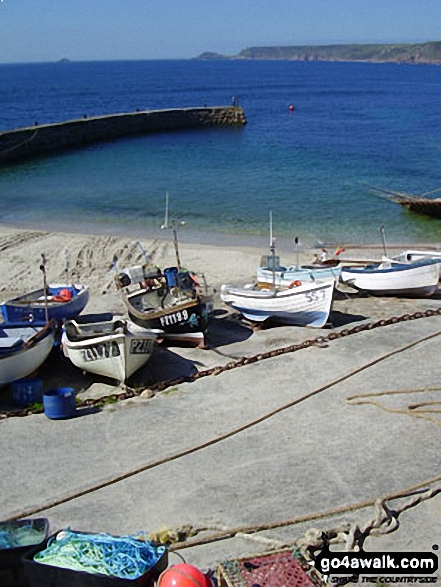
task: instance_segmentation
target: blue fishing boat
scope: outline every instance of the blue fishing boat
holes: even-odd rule
[[[89,290],[88,286],[73,284],[49,284],[48,286],[23,294],[4,302],[0,306],[1,314],[4,321],[13,323],[25,321],[45,322],[52,319],[59,321],[76,317],[80,314],[85,307],[89,299]]]

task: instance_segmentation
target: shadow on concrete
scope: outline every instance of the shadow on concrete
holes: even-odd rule
[[[215,348],[236,343],[245,341],[251,337],[253,333],[252,329],[243,323],[240,314],[230,314],[227,312],[219,311],[211,321],[208,328],[207,339],[207,343],[210,348]]]
[[[196,373],[198,362],[189,360],[172,351],[168,348],[158,346],[153,353],[147,364],[132,375],[127,382],[128,386],[133,387],[144,387],[170,379],[176,379],[182,377],[188,377]]]
[[[363,321],[367,319],[367,317],[363,315],[355,314],[350,314],[346,312],[342,312],[333,310],[330,315],[329,320],[333,328],[337,328],[341,326]]]

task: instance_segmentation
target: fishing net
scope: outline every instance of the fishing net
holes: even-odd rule
[[[126,579],[135,579],[141,576],[156,564],[166,550],[165,546],[159,545],[130,536],[115,537],[105,533],[97,534],[80,533],[65,529],[49,539],[46,549],[36,554],[33,559],[39,563],[73,570],[106,575]]]

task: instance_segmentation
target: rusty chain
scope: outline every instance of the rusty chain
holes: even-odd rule
[[[141,395],[144,390],[149,389],[153,395],[166,389],[185,383],[193,382],[204,377],[219,375],[224,372],[271,358],[294,352],[314,346],[321,345],[358,333],[403,322],[441,315],[441,307],[436,309],[429,309],[425,311],[418,311],[412,314],[406,314],[363,324],[359,324],[351,328],[344,328],[337,332],[332,332],[327,335],[321,335],[313,339],[290,345],[229,362],[223,366],[217,366],[189,375],[163,381],[139,389],[127,388],[122,394],[112,394],[94,399],[90,398],[77,403],[77,408],[88,408],[101,407],[107,402],[115,402],[133,398]],[[21,417],[42,412],[42,408],[25,408],[17,411],[0,411],[0,420],[11,417]]]

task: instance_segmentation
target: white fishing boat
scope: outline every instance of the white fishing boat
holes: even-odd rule
[[[368,293],[375,295],[407,296],[416,297],[427,297],[437,293],[440,270],[437,260],[424,258],[418,261],[405,263],[385,258],[382,262],[366,265],[362,267],[343,267],[340,278],[341,282]]]
[[[270,255],[262,258],[267,266],[271,276],[271,285],[264,286],[260,283],[242,286],[222,285],[220,295],[222,301],[242,314],[246,319],[256,322],[272,321],[284,324],[318,327],[324,326],[328,320],[332,305],[335,286],[335,280],[334,276],[321,280],[316,280],[309,279],[303,282],[295,280],[287,285],[276,285],[277,268],[280,268],[279,258],[276,254],[275,240],[273,236],[273,223],[272,212],[270,212]]]
[[[391,260],[404,263],[410,263],[424,259],[433,259],[441,266],[441,251],[433,250],[424,250],[409,249],[402,251],[399,255],[393,256]],[[441,271],[440,274],[441,277]]]
[[[273,272],[272,265],[272,259],[271,255],[263,255],[257,271],[257,283],[259,287],[264,288],[274,285],[278,287],[288,287],[292,285],[299,285],[295,282],[309,282],[322,279],[328,279],[333,278],[337,283],[341,272],[341,267],[338,260],[332,260],[319,264],[314,264],[301,266],[295,265],[287,267],[280,265],[280,260],[278,256],[275,257],[275,266]]]
[[[54,343],[55,331],[54,325],[52,322],[48,324],[42,323],[11,324],[5,323],[0,325],[0,387],[22,378],[26,377],[31,374],[42,365],[50,353]]]
[[[241,313],[248,320],[259,322],[270,320],[281,323],[302,326],[323,327],[328,320],[332,305],[335,280],[331,278],[327,280],[311,281],[289,288],[261,289],[256,285],[240,287],[228,285],[222,285],[220,294],[221,298],[225,303]]]
[[[154,349],[155,343],[162,331],[143,328],[120,316],[114,316],[110,319],[102,321],[83,321],[71,320],[66,322],[63,328],[61,342],[64,355],[70,359],[73,364],[84,371],[115,379],[122,383],[145,364],[149,359]]]

